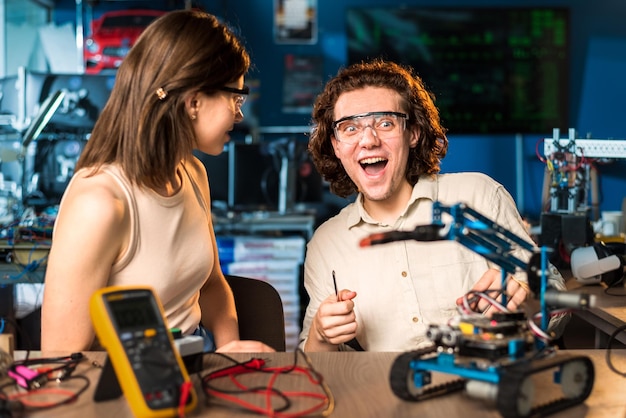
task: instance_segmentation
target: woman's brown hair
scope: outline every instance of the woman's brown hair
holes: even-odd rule
[[[77,164],[76,170],[86,167],[97,169],[103,164],[114,163],[119,164],[131,182],[154,189],[160,187],[172,180],[180,161],[190,157],[196,141],[191,121],[185,109],[185,98],[194,92],[215,93],[221,87],[237,80],[249,70],[250,58],[242,43],[233,32],[212,15],[198,11],[182,10],[171,12],[159,18],[146,28],[117,71],[115,83],[108,101],[99,117]]]

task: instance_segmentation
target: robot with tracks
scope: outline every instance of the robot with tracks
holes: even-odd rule
[[[500,414],[506,418],[544,416],[584,402],[592,391],[594,380],[594,368],[590,358],[579,355],[566,355],[558,352],[548,332],[549,315],[564,313],[572,309],[583,309],[592,305],[595,300],[589,295],[559,291],[547,287],[548,249],[536,247],[464,204],[448,206],[433,202],[433,224],[419,226],[413,231],[397,231],[372,235],[362,241],[361,247],[408,239],[423,241],[454,240],[500,266],[502,273],[502,289],[506,289],[506,276],[521,270],[526,272],[530,289],[540,302],[540,312],[529,320],[525,310],[508,311],[506,292],[501,292],[499,301],[485,293],[471,292],[466,295],[458,317],[444,325],[431,325],[426,336],[434,343],[427,348],[403,353],[395,359],[390,372],[390,385],[394,394],[405,401],[419,401],[463,390],[470,396],[494,402]],[[552,373],[554,383],[560,387],[559,397],[536,403],[533,378],[544,372]],[[487,300],[496,311],[489,317],[472,311],[471,307],[480,298]],[[436,385],[432,383],[432,372],[455,375],[456,379]],[[530,261],[525,262],[510,253],[515,248],[521,248],[531,253]],[[445,225],[442,216],[446,212],[453,220]]]

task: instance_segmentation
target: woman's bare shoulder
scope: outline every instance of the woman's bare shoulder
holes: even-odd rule
[[[71,183],[70,187],[67,188],[61,204],[61,212],[70,213],[72,217],[79,215],[81,218],[88,217],[96,220],[113,216],[123,216],[126,209],[124,192],[119,184],[108,174],[102,171],[91,172],[91,171],[82,170],[76,174]]]

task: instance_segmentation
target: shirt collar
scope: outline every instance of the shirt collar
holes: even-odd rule
[[[424,175],[419,178],[418,182],[414,185],[411,196],[403,215],[420,199],[427,199],[433,202],[437,200],[438,194],[438,175]],[[362,222],[371,223],[377,223],[369,215],[366,211],[363,205],[363,196],[360,192],[356,198],[354,203],[350,206],[347,218],[347,226],[349,229],[357,225]]]

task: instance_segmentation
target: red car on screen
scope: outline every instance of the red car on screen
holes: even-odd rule
[[[117,11],[106,12],[92,22],[92,34],[85,41],[84,49],[85,65],[85,72],[89,74],[96,74],[106,70],[116,70],[141,33],[153,20],[168,12],[155,10],[132,9]]]

